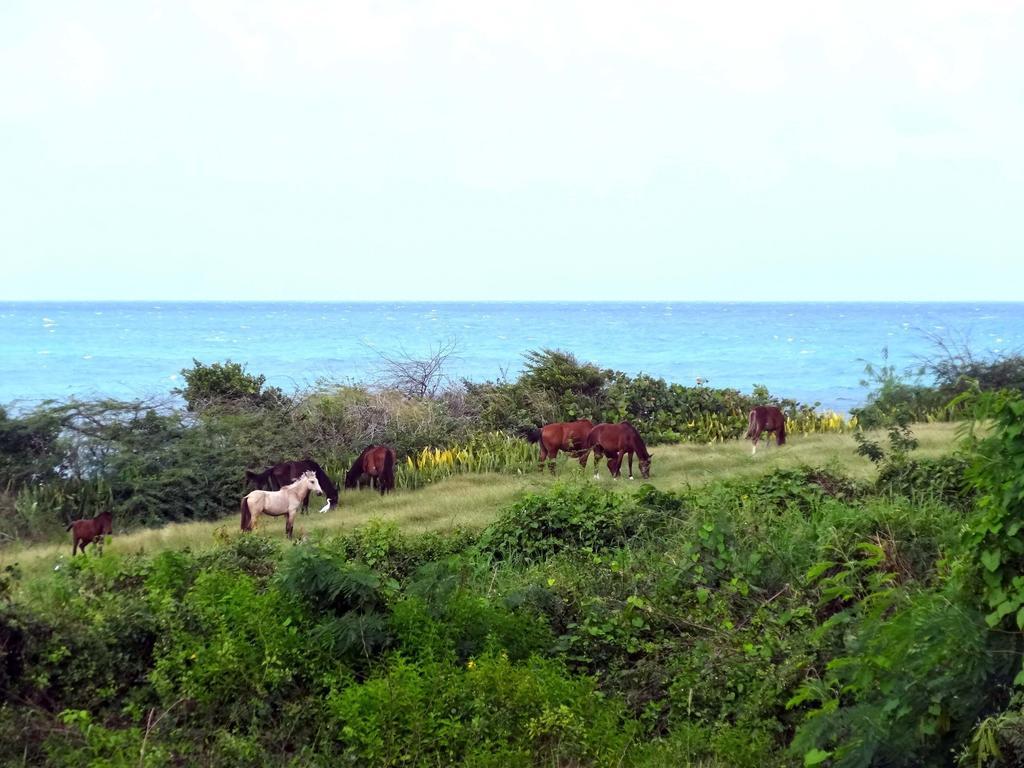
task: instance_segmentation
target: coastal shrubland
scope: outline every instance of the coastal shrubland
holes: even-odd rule
[[[71,514],[108,504],[136,523],[181,522],[117,537],[105,552],[72,559],[28,540],[0,549],[0,764],[143,765],[787,766],[1014,765],[1021,761],[1024,595],[1020,582],[1024,401],[1019,391],[973,389],[944,410],[966,418],[954,451],[951,425],[918,425],[899,407],[885,413],[885,430],[851,435],[823,426],[782,450],[757,455],[715,433],[656,449],[651,484],[593,480],[568,463],[556,477],[540,472],[516,435],[541,408],[573,404],[601,407],[612,380],[566,356],[542,372],[534,400],[518,381],[439,391],[424,401],[396,391],[349,387],[286,398],[237,381],[245,367],[226,367],[201,381],[221,392],[178,410],[119,403],[64,403],[0,421],[12,535],[42,536]],[[267,451],[294,450],[300,437],[323,447],[332,473],[345,463],[325,448],[366,440],[369,423],[376,434],[401,434],[406,493],[349,495],[341,515],[312,516],[294,544],[276,532],[242,535],[231,513],[241,490],[231,468]],[[726,418],[735,394],[684,392]],[[503,425],[483,405],[506,397],[522,410]],[[154,545],[145,538],[174,530],[198,530],[200,538]],[[676,385],[638,383],[662,408]],[[455,522],[455,508],[479,513],[468,526]],[[637,422],[646,412],[627,399]],[[263,434],[266,424],[295,429]]]
[[[13,765],[564,765],[594,766],[1011,765],[1021,716],[1013,695],[1022,660],[1014,587],[1016,489],[1019,396],[977,400],[975,415],[988,426],[954,453],[926,460],[964,462],[967,474],[895,471],[916,459],[913,431],[877,436],[878,468],[852,473],[854,462],[873,465],[850,444],[845,464],[784,466],[766,461],[748,475],[724,471],[707,482],[675,488],[603,482],[567,474],[509,501],[483,528],[412,533],[380,518],[346,532],[313,534],[292,545],[280,537],[221,531],[207,547],[139,554],[124,546],[62,563],[58,570],[28,575],[11,566],[0,581],[1,683],[6,699],[0,710],[0,761]]]
[[[366,444],[385,443],[397,450],[397,487],[416,489],[457,474],[487,472],[518,474],[531,471],[534,452],[522,438],[527,430],[549,421],[588,417],[596,422],[630,420],[650,444],[705,443],[739,438],[747,429],[747,414],[753,405],[772,401],[786,411],[792,433],[845,433],[855,428],[855,421],[777,396],[756,385],[748,395],[735,390],[673,384],[642,374],[632,376],[581,362],[567,352],[544,350],[528,353],[523,374],[516,381],[442,383],[421,377],[442,375],[439,367],[416,368],[373,386],[323,384],[312,391],[287,395],[238,363],[195,364],[181,373],[185,385],[172,393],[178,398],[157,402],[107,400],[52,402],[20,415],[0,414],[0,540],[53,538],[69,521],[111,509],[120,526],[150,526],[176,522],[218,519],[236,506],[243,489],[243,471],[294,458],[314,457],[339,484],[345,471]]]

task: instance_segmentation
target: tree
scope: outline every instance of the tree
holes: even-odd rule
[[[278,407],[287,403],[288,399],[278,387],[264,387],[265,376],[246,373],[245,364],[234,363],[229,359],[224,363],[204,364],[193,358],[193,367],[180,371],[186,382],[185,388],[171,390],[185,399],[189,412],[201,412],[215,407],[246,408]]]

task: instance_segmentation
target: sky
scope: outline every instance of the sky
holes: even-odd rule
[[[1024,2],[968,0],[718,2],[433,0],[426,2],[190,0],[87,3],[4,0],[0,15],[0,299],[7,300],[824,300],[1023,300],[1024,277]]]

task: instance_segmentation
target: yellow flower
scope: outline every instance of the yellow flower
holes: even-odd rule
[[[475,669],[476,665],[475,660],[471,659],[469,659],[466,664],[467,668],[471,670]]]

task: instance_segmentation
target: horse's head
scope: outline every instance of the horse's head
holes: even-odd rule
[[[268,471],[258,472],[247,469],[245,471],[245,488],[260,488],[265,483],[269,473]]]
[[[100,524],[100,534],[105,535],[110,535],[113,533],[112,528],[112,513],[105,511],[96,517],[96,519]]]
[[[303,473],[301,477],[305,482],[306,487],[311,491],[315,492],[318,495],[323,496],[324,493],[321,487],[315,471],[310,470]]]
[[[651,458],[649,454],[648,458],[639,460],[639,468],[643,479],[648,479],[650,470]]]

